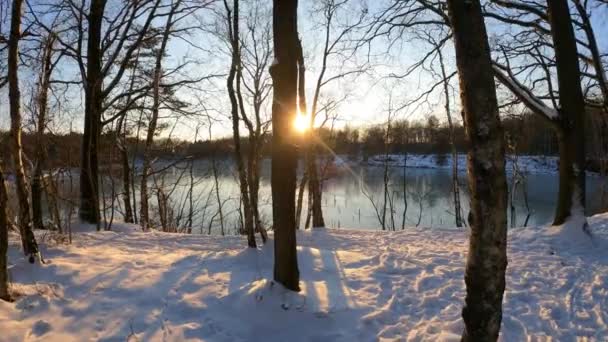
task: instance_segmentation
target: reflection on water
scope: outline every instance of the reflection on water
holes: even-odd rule
[[[454,227],[455,223],[451,185],[451,171],[443,169],[407,169],[404,180],[402,168],[398,167],[390,169],[390,191],[393,203],[395,228],[401,229],[404,209],[407,203],[405,226],[440,227],[445,228]],[[370,198],[374,200],[377,206],[382,206],[383,198],[383,168],[370,166],[352,165],[348,168],[336,168],[329,179],[323,183],[323,207],[326,226],[340,228],[379,229],[380,224]],[[220,225],[217,213],[217,201],[214,189],[214,180],[209,171],[209,161],[197,161],[194,165],[194,204],[196,208],[193,227],[193,233],[219,233]],[[528,225],[542,225],[550,222],[554,213],[558,183],[557,174],[528,174],[526,180],[526,187],[531,214]],[[230,234],[238,231],[239,205],[239,192],[231,161],[221,162],[219,181],[219,194],[222,203],[226,232]],[[177,212],[185,205],[191,178],[182,176],[180,168],[170,170],[164,177],[164,183],[171,187],[173,204]],[[270,161],[266,160],[262,164],[260,191],[260,208],[262,219],[267,225],[271,225]],[[599,212],[599,185],[601,180],[597,177],[588,177],[587,190],[588,214]],[[516,226],[522,226],[528,211],[525,206],[522,186],[519,186],[514,198]],[[465,172],[461,172],[460,178],[461,190],[461,200],[465,219],[468,212],[469,203]],[[169,185],[178,179],[180,184],[176,189]],[[72,194],[78,182],[74,181],[70,187]],[[110,182],[106,180],[104,186],[107,195]],[[155,199],[151,199],[151,210],[154,214]],[[306,213],[306,196],[303,213]],[[387,221],[390,221],[390,213],[387,213]]]

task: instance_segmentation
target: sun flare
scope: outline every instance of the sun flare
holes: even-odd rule
[[[309,120],[307,116],[303,114],[298,114],[295,119],[294,122],[294,128],[297,132],[302,133],[303,133],[308,130],[309,126]]]

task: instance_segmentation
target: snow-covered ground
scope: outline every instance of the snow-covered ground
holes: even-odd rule
[[[302,293],[286,293],[280,286],[271,284],[273,249],[271,243],[255,251],[246,247],[242,237],[219,237],[139,232],[126,226],[117,226],[118,232],[75,233],[73,245],[58,245],[47,237],[42,243],[48,264],[31,266],[20,256],[14,235],[9,250],[14,291],[24,294],[14,303],[0,302],[0,341],[178,341],[193,340],[216,341],[364,341],[390,340],[427,341],[458,340],[463,327],[460,314],[464,295],[463,273],[467,246],[466,231],[410,229],[398,232],[380,232],[322,229],[297,232]],[[589,218],[594,237],[553,227],[509,230],[509,262],[501,339],[505,341],[545,340],[568,341],[583,340],[606,341],[608,336],[608,213]]]
[[[372,166],[384,166],[385,159],[387,159],[389,165],[395,167],[404,165],[404,160],[406,166],[412,168],[452,169],[452,159],[450,154],[445,154],[445,159],[443,163],[438,163],[436,154],[408,154],[407,159],[402,155],[393,154],[386,157],[383,155],[377,155],[369,158],[365,164]],[[542,156],[524,155],[518,156],[508,155],[506,158],[506,171],[511,173],[515,162],[519,171],[523,173],[557,173],[560,158],[552,156]],[[466,171],[467,165],[467,158],[466,154],[458,154],[458,169],[461,171]]]

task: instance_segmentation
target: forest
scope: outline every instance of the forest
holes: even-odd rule
[[[608,339],[608,4],[607,0],[113,0],[0,0],[0,341],[521,341],[525,340],[600,341]]]

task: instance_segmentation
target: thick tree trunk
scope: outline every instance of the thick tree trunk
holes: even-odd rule
[[[29,200],[29,193],[27,189],[27,183],[23,161],[23,152],[21,138],[22,129],[21,103],[18,74],[19,53],[18,48],[21,33],[20,31],[23,0],[14,0],[12,7],[10,35],[8,45],[8,71],[9,97],[11,125],[11,148],[14,170],[16,178],[16,186],[17,198],[19,205],[19,226],[24,254],[30,256],[30,262],[34,263],[34,257],[38,252],[38,247],[32,229]]]
[[[585,105],[580,83],[581,81],[576,42],[567,0],[548,0],[549,17],[555,52],[557,75],[560,94],[560,120],[564,135],[560,142],[560,189],[557,208],[554,220],[555,225],[562,224],[572,215],[584,215],[585,201],[585,170],[586,164],[585,137]],[[561,156],[568,158],[562,161]],[[563,179],[562,175],[569,179]],[[572,187],[571,192],[567,191]]]
[[[273,211],[273,223],[275,234],[275,245],[274,280],[280,283],[288,289],[299,292],[299,272],[297,258],[295,222],[295,197],[296,183],[297,149],[294,143],[293,130],[292,126],[296,115],[297,87],[298,77],[297,58],[298,35],[297,28],[297,0],[273,0],[273,38],[275,59],[270,70],[273,86],[272,125],[273,126],[271,180]]]
[[[8,262],[7,258],[8,246],[8,231],[9,225],[7,212],[8,200],[6,187],[4,177],[2,161],[0,159],[0,300],[10,301],[11,299],[8,289],[8,268],[7,270]]]
[[[83,140],[81,150],[80,187],[80,204],[79,213],[80,219],[88,223],[97,224],[99,229],[100,218],[99,207],[99,181],[98,158],[98,148],[101,131],[102,93],[102,86],[103,78],[102,73],[101,32],[106,0],[92,0],[88,17],[87,62],[87,75],[85,83],[85,110]]]
[[[573,203],[573,197],[576,186],[575,181],[576,179],[574,173],[574,156],[575,152],[573,148],[575,144],[572,140],[572,134],[566,130],[557,129],[559,156],[559,182],[557,204],[553,225],[558,225],[564,223],[566,219],[570,216]]]
[[[492,341],[498,338],[502,316],[502,302],[505,285],[505,272],[507,264],[506,242],[507,236],[507,184],[506,186],[503,132],[500,122],[487,35],[479,0],[462,1],[448,0],[449,13],[455,40],[456,58],[460,81],[461,99],[464,111],[464,121],[469,148],[468,159],[468,175],[471,198],[470,226],[471,232],[465,273],[466,297],[462,314],[465,325],[462,341]]]

